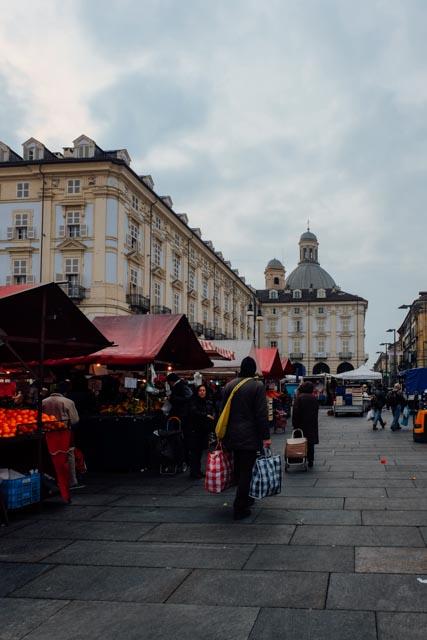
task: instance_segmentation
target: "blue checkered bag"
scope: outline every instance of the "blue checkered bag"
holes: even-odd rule
[[[257,499],[261,499],[265,497],[279,494],[281,491],[281,459],[280,455],[273,455],[270,448],[264,448],[264,454],[259,456],[256,460],[253,469],[251,482],[249,496]]]

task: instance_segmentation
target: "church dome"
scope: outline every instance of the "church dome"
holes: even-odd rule
[[[317,263],[311,262],[305,262],[299,264],[289,275],[286,281],[286,287],[292,290],[299,289],[304,290],[312,288],[315,289],[330,289],[336,287],[336,284],[331,276]]]
[[[302,234],[300,238],[300,241],[308,240],[317,242],[317,238],[315,234],[314,234],[308,230]]]
[[[276,269],[283,269],[284,267],[282,263],[277,259],[273,258],[275,259],[270,260],[267,265],[267,269],[271,268]]]

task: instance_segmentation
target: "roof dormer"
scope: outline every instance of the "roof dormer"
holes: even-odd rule
[[[45,148],[43,144],[39,141],[34,138],[30,138],[30,139],[23,143],[23,154],[24,160],[29,161],[34,161],[43,159],[45,155]]]
[[[73,157],[78,158],[89,158],[94,157],[96,144],[94,141],[85,135],[82,135],[73,141],[74,146],[74,150]]]

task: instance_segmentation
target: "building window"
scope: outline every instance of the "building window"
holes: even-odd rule
[[[181,258],[177,254],[173,254],[172,269],[172,273],[174,278],[179,279],[181,278]]]
[[[191,260],[195,260],[196,256],[194,247],[190,247],[189,254]]]
[[[195,290],[196,288],[196,276],[195,271],[194,269],[190,269],[189,272],[189,280],[188,284],[189,290]]]
[[[302,296],[301,290],[297,290],[297,289],[293,291],[293,298],[296,299],[300,299]]]
[[[277,330],[277,320],[275,319],[269,321],[269,328],[271,332],[276,332]]]
[[[129,231],[127,239],[127,243],[132,249],[136,251],[140,251],[139,233],[140,231],[139,226],[133,223],[134,222],[129,222],[129,226],[128,229]]]
[[[324,298],[326,297],[326,293],[325,289],[318,289],[317,293],[317,297],[320,298]]]
[[[161,306],[162,299],[161,290],[161,284],[157,282],[154,282],[154,302],[155,306]]]
[[[224,295],[224,311],[227,312],[229,311],[229,299],[228,295]]]
[[[325,330],[325,322],[322,318],[322,320],[317,320],[317,330],[320,332],[324,332]]]
[[[66,258],[64,262],[65,270],[65,277],[69,284],[76,286],[80,284],[80,264],[79,258]]]
[[[80,144],[77,149],[78,153],[77,154],[79,158],[86,158],[90,157],[90,149],[89,145],[85,144]]]
[[[27,281],[27,260],[23,259],[17,259],[12,261],[13,284],[25,284]]]
[[[278,294],[277,290],[270,290],[269,293],[269,299],[278,299]]]
[[[153,242],[153,260],[155,265],[161,267],[162,265],[162,247],[161,243],[157,242]]]
[[[325,313],[324,312],[324,307],[319,307],[318,309],[318,313],[321,314]]]
[[[190,323],[195,323],[195,303],[193,302],[191,302],[189,306],[189,319]]]
[[[208,313],[206,309],[204,309],[203,312],[203,323],[205,329],[207,327],[208,319]]]
[[[154,218],[154,225],[156,229],[160,231],[161,229],[161,220],[159,216],[157,215],[155,215]]]
[[[67,237],[80,237],[80,211],[67,211],[66,216]]]
[[[349,340],[344,339],[344,340],[340,341],[342,342],[342,352],[347,353],[349,353],[350,350],[349,345]]]
[[[348,332],[350,329],[350,322],[349,318],[342,318],[341,321],[341,328],[343,332]]]
[[[29,214],[25,213],[16,213],[15,216],[15,239],[28,239]]]
[[[297,307],[293,309],[294,314],[300,314],[300,309],[301,308]]]
[[[174,314],[179,314],[181,310],[181,305],[180,294],[178,293],[174,293],[173,296],[173,310]]]
[[[272,312],[273,315],[276,315],[277,311],[276,308],[272,308],[271,312]]]
[[[29,196],[29,183],[27,182],[21,182],[17,183],[17,188],[16,195],[17,193],[17,198],[28,198]]]
[[[208,298],[208,280],[205,278],[203,278],[202,283],[202,297],[206,299]]]
[[[174,239],[175,246],[179,247],[180,245],[180,236],[176,233],[175,232]]]
[[[294,353],[301,353],[301,341],[299,340],[294,340],[293,343],[293,349]]]
[[[301,322],[300,320],[296,320],[295,322],[294,320],[294,332],[301,332]]]
[[[138,271],[135,269],[131,267],[129,270],[129,281],[131,286],[136,287],[137,287],[138,283]]]
[[[70,179],[68,180],[67,181],[67,194],[79,194],[81,191],[81,183],[80,179]]]
[[[139,198],[134,195],[132,195],[132,208],[137,211],[139,210]]]
[[[277,348],[277,341],[270,341],[270,348]]]
[[[325,351],[325,341],[323,340],[318,340],[317,343],[317,351],[320,353],[324,353]]]

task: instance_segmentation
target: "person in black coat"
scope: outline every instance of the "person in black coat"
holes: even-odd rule
[[[171,409],[169,413],[169,418],[175,417],[179,418],[184,442],[184,456],[186,464],[189,465],[189,412],[190,404],[193,394],[191,389],[186,380],[180,378],[176,373],[172,372],[165,378],[171,388],[171,392],[168,398],[171,404]]]
[[[188,442],[189,446],[190,474],[190,478],[201,478],[205,475],[201,469],[201,461],[203,450],[207,448],[208,442],[208,434],[213,430],[214,424],[214,415],[213,401],[207,397],[207,387],[203,384],[197,388],[190,404],[189,427]]]
[[[319,443],[318,428],[318,418],[319,404],[317,399],[313,394],[314,388],[311,382],[307,381],[300,384],[294,399],[292,415],[292,424],[295,429],[301,429],[308,442],[307,458],[309,467],[313,467],[314,457],[314,445]]]
[[[268,423],[268,415],[267,404],[264,386],[252,377],[256,374],[256,362],[252,357],[247,357],[242,360],[239,376],[227,384],[224,389],[223,408],[235,386],[245,378],[249,380],[241,386],[232,399],[228,423],[223,442],[225,447],[232,450],[234,454],[234,469],[237,486],[236,495],[234,502],[234,519],[241,519],[251,515],[250,507],[254,501],[249,495],[250,484],[252,476],[252,471],[258,451],[262,451],[263,447],[271,447],[270,433]]]

